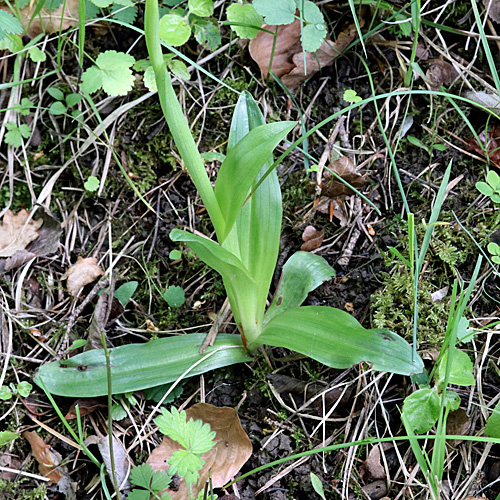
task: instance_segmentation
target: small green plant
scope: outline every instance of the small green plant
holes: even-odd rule
[[[82,95],[75,93],[70,93],[65,95],[63,91],[55,87],[51,87],[46,91],[56,100],[49,106],[49,113],[56,116],[68,113],[68,108],[71,108],[79,104],[82,99]],[[77,117],[81,112],[76,109],[71,112],[72,117]]]
[[[486,182],[480,181],[476,183],[476,188],[484,195],[490,198],[492,202],[497,204],[500,203],[500,175],[491,169],[487,174]]]
[[[89,176],[87,180],[85,181],[84,186],[85,190],[89,192],[94,192],[98,190],[100,185],[100,182],[98,178],[94,176]]]
[[[21,381],[17,386],[12,383],[7,386],[2,386],[0,389],[0,400],[8,400],[15,396],[19,396],[24,398],[28,397],[34,387],[29,383],[25,381]]]
[[[323,485],[321,481],[317,475],[312,472],[310,474],[311,485],[312,483],[313,488],[318,495],[324,500],[326,500]]]
[[[7,133],[5,135],[5,142],[9,145],[15,147],[20,147],[23,142],[23,138],[28,139],[31,135],[31,128],[28,124],[23,124],[17,125],[15,122],[11,121],[5,124],[5,128],[7,129]]]
[[[162,407],[162,414],[153,420],[162,433],[178,443],[181,448],[173,452],[168,461],[169,467],[167,472],[158,471],[154,472],[150,465],[144,464],[133,468],[130,475],[130,482],[139,488],[133,489],[127,498],[131,500],[148,500],[151,496],[156,499],[166,500],[171,497],[167,494],[159,495],[159,492],[168,488],[174,475],[182,476],[189,488],[190,498],[192,498],[191,487],[199,479],[199,470],[203,468],[205,461],[200,457],[215,446],[214,440],[216,433],[210,429],[210,425],[199,420],[188,419],[185,411],[180,412],[174,407],[169,411]]]
[[[181,307],[185,302],[185,294],[184,290],[180,287],[171,285],[165,291],[162,296],[165,301],[167,302],[170,307],[177,308]]]
[[[9,431],[0,431],[0,446],[3,446],[8,443],[14,440],[18,437],[19,437],[19,434]]]
[[[433,142],[429,145],[427,145],[419,139],[413,136],[408,136],[408,142],[409,142],[413,145],[418,147],[426,151],[430,158],[431,156],[432,158],[433,150],[441,151],[445,151],[446,149],[446,145],[444,144],[437,144]]]
[[[487,247],[488,252],[492,255],[491,259],[494,263],[499,264],[500,264],[500,247],[497,243],[493,242],[490,242]]]

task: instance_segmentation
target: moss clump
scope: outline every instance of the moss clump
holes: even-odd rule
[[[12,482],[2,479],[0,479],[0,498],[3,500],[44,500],[46,497],[46,486],[43,484],[35,488],[26,484],[26,489],[24,486],[25,480],[21,479],[20,481]]]

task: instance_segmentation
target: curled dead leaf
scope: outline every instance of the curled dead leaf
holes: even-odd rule
[[[324,170],[321,186],[321,195],[327,196],[331,198],[337,198],[341,196],[351,195],[355,193],[352,189],[337,178],[329,171],[331,170],[354,188],[358,190],[365,186],[368,181],[367,181],[366,177],[359,173],[355,165],[350,158],[344,155],[330,163],[329,168]]]
[[[29,220],[30,213],[23,209],[16,216],[11,210],[7,210],[4,215],[2,224],[0,227],[0,257],[12,257],[17,251],[22,251],[26,248],[28,244],[35,240],[39,237],[39,230],[43,223],[43,219]]]
[[[61,456],[52,450],[51,449],[50,445],[46,444],[40,436],[34,431],[26,431],[21,435],[31,444],[31,452],[33,456],[39,464],[39,471],[41,475],[49,478],[52,482],[57,483],[60,481],[63,476],[62,472],[57,468],[61,461]]]
[[[485,155],[484,151],[485,149],[488,155],[489,162],[500,168],[500,128],[495,126],[486,132],[482,131],[478,136],[480,143],[474,138],[470,139],[466,138],[465,140],[467,149],[478,153],[483,156]]]
[[[74,296],[76,296],[82,288],[104,274],[104,272],[97,264],[97,259],[92,257],[85,258],[78,256],[77,262],[69,268],[63,276],[62,280],[67,279],[66,289]]]
[[[198,403],[186,410],[187,419],[200,420],[210,425],[212,431],[216,433],[215,441],[216,445],[208,452],[201,456],[205,461],[204,467],[199,471],[200,476],[197,483],[192,486],[192,493],[195,498],[203,489],[211,474],[212,483],[215,488],[221,487],[235,476],[251,455],[252,451],[252,445],[247,435],[241,426],[238,415],[234,409],[226,407],[217,407],[204,403]],[[180,448],[178,443],[165,436],[162,442],[151,454],[147,462],[155,471],[159,470],[168,471],[168,460],[176,450]],[[189,497],[188,488],[182,479],[179,483],[179,488],[175,490],[167,490],[173,500],[184,500]]]
[[[460,408],[449,413],[446,425],[446,430],[447,434],[452,435],[468,435],[471,427],[471,422],[465,410]],[[462,442],[461,440],[454,440],[454,444],[455,446]]]
[[[361,467],[360,474],[361,479],[366,483],[372,482],[378,480],[382,480],[386,478],[386,472],[381,462],[381,455],[380,446],[376,445],[370,451],[367,458],[363,463]]]
[[[430,83],[432,89],[439,89],[440,86],[444,84],[450,84],[454,82],[458,76],[457,70],[448,62],[441,59],[436,59],[430,64],[429,68],[426,73],[426,76]]]
[[[323,241],[324,237],[324,230],[318,231],[315,227],[310,225],[306,227],[302,234],[302,238],[304,242],[300,249],[304,251],[311,251],[316,249],[320,247]]]
[[[338,34],[337,39],[333,42],[328,36],[315,53],[302,52],[302,45],[300,41],[301,31],[300,19],[296,19],[292,24],[277,26],[263,25],[263,29],[272,32],[259,31],[257,36],[250,41],[249,48],[251,57],[259,66],[263,79],[267,78],[272,55],[271,71],[281,79],[284,85],[292,91],[298,88],[298,86],[322,68],[330,65],[354,39],[357,35],[356,26],[352,24]],[[276,33],[276,43],[273,51],[274,37],[273,33]]]

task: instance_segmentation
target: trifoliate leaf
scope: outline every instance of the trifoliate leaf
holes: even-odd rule
[[[308,24],[303,27],[301,39],[304,50],[308,52],[314,52],[318,50],[325,39],[327,33],[326,28],[323,24]]]
[[[219,29],[217,25],[213,22],[209,20],[201,19],[197,19],[193,25],[193,29],[195,38],[199,44],[205,47],[211,51],[215,50],[220,46],[221,42],[221,37]]]
[[[163,294],[163,297],[170,307],[176,308],[180,307],[184,304],[185,300],[185,292],[181,287],[177,286],[169,286]]]
[[[82,88],[85,92],[90,93],[94,92],[102,87],[105,92],[111,96],[124,95],[131,90],[134,82],[134,78],[130,67],[135,63],[135,59],[131,55],[119,52],[113,50],[109,50],[99,55],[96,61],[96,65],[86,70],[82,75]]]
[[[50,107],[49,108],[49,113],[55,116],[61,115],[66,113],[67,109],[65,105],[61,102],[59,101],[55,101],[57,102],[52,103]]]
[[[14,147],[20,147],[22,144],[22,138],[29,138],[31,134],[31,129],[27,124],[23,124],[18,127],[14,122],[8,122],[4,125],[8,131],[5,135],[5,142],[10,145]]]
[[[167,68],[176,76],[181,79],[186,80],[190,80],[190,74],[185,63],[177,59],[171,59],[167,64]]]
[[[118,5],[114,3],[111,10],[112,14],[112,18],[125,23],[132,25],[136,19],[138,11],[137,5],[128,6],[125,9],[123,5]]]
[[[12,53],[20,52],[24,48],[23,43],[20,35],[7,33],[2,30],[0,33],[0,49],[8,50]],[[2,34],[3,31],[3,36]]]
[[[264,16],[264,23],[271,25],[276,25],[291,24],[295,19],[296,5],[294,0],[254,0],[253,5],[255,9],[260,15]]]
[[[343,98],[345,101],[353,103],[359,102],[363,99],[359,96],[358,96],[356,91],[352,89],[346,89],[344,93]]]
[[[2,446],[15,439],[19,436],[18,434],[13,432],[7,431],[1,431],[0,434],[0,446]]]
[[[17,18],[16,18],[11,14],[5,11],[0,9],[0,39],[4,38],[7,33],[12,34],[20,34],[23,30],[22,25]]]
[[[18,384],[18,385],[17,389],[18,393],[21,397],[27,398],[31,392],[33,388],[33,387],[29,382],[23,381]]]
[[[152,478],[151,483],[151,490],[156,491],[161,491],[167,488],[171,482],[171,478],[167,472],[161,471],[155,471]]]
[[[168,436],[185,448],[189,448],[189,440],[187,434],[186,412],[184,410],[179,413],[175,407],[171,407],[173,408],[169,411],[162,407],[162,414],[153,420],[159,428],[160,432]]]
[[[187,450],[181,449],[174,452],[172,456],[168,461],[170,467],[169,469],[172,474],[176,474],[185,478],[186,484],[192,484],[199,478],[198,470],[202,468],[204,463],[203,459]]]
[[[146,489],[149,489],[154,472],[152,466],[148,464],[142,464],[131,469],[130,475],[129,479],[132,484]]]
[[[15,107],[16,111],[18,111],[21,115],[25,116],[30,114],[30,111],[32,107],[34,107],[32,102],[27,98],[22,98],[21,102],[17,105]]]
[[[127,500],[150,500],[151,496],[151,494],[149,490],[133,489],[132,491],[128,493],[127,498]]]
[[[214,11],[214,5],[213,0],[188,0],[188,9],[190,13],[202,17],[208,17],[212,15]]]
[[[160,38],[167,43],[174,46],[180,46],[187,42],[191,34],[191,29],[186,19],[185,18],[175,14],[167,14],[161,18],[159,23],[160,33]]]
[[[42,50],[35,46],[36,47],[32,47],[28,50],[28,54],[32,61],[36,63],[39,62],[44,62],[46,59],[46,54]]]
[[[248,25],[246,26],[241,26],[231,25],[231,29],[236,32],[239,37],[252,39],[256,37],[259,30],[258,28],[262,26],[263,22],[262,16],[258,13],[253,5],[249,4],[241,5],[237,3],[232,3],[227,9],[226,13],[228,21],[232,23],[239,23]],[[256,27],[249,27],[254,26]]]
[[[94,176],[89,176],[89,177],[85,183],[84,182],[84,187],[87,191],[92,192],[96,191],[99,187],[100,186],[100,182],[98,178]]]

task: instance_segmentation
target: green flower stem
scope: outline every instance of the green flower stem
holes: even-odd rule
[[[192,179],[205,205],[218,237],[224,234],[225,221],[204,165],[172,85],[170,76],[166,68],[161,47],[159,31],[159,13],[157,0],[146,0],[145,15],[145,37],[148,50],[155,75],[161,107],[164,115],[177,147]]]

